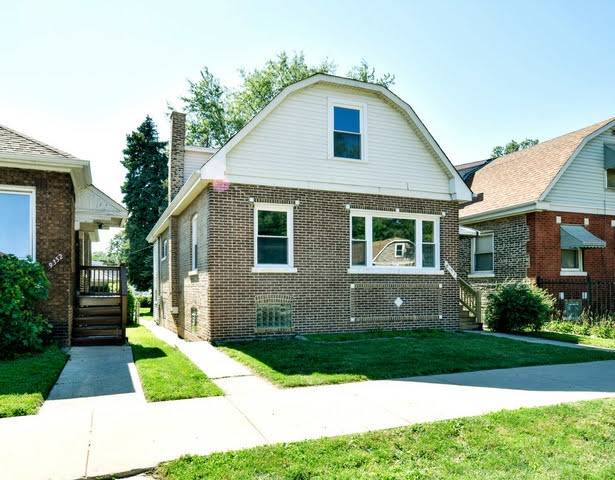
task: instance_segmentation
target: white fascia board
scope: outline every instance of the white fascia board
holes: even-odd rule
[[[193,146],[185,145],[184,148],[185,151],[215,154],[219,150],[218,148],[208,147]]]
[[[614,120],[586,137],[580,144],[554,178],[539,198],[539,201],[544,201],[549,193],[552,189],[557,183],[561,177],[577,156],[580,152],[590,140],[603,133],[607,130],[612,128],[615,124],[615,120]]]
[[[447,201],[451,201],[451,195],[447,193],[431,192],[415,190],[387,188],[388,187],[368,186],[338,183],[316,182],[305,180],[286,180],[267,177],[246,176],[238,175],[229,175],[228,179],[231,183],[253,185],[274,186],[288,188],[294,188],[327,191],[333,191],[351,193],[361,193],[377,195],[384,195]]]
[[[460,211],[460,217],[459,222],[464,225],[479,222],[496,219],[528,213],[535,211],[540,211],[545,210],[545,208],[548,204],[541,202],[533,201],[492,210],[471,215],[463,216],[463,210]]]
[[[90,166],[90,162],[86,160],[54,156],[19,154],[0,152],[0,167],[28,169],[34,170],[53,171],[65,173],[70,173],[75,189],[81,188],[91,184],[92,180]]]
[[[200,171],[198,170],[192,173],[187,181],[165,210],[159,220],[148,234],[146,238],[149,243],[153,243],[162,232],[168,228],[168,220],[170,216],[179,215],[205,187],[208,182],[202,179]]]

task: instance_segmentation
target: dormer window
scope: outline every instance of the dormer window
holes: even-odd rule
[[[346,101],[340,102],[330,99],[329,102],[329,157],[333,159],[366,160],[365,123],[365,119],[366,105],[361,103],[347,102]]]

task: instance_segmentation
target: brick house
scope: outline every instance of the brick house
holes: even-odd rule
[[[499,158],[457,167],[476,196],[475,200],[460,210],[460,224],[478,230],[479,234],[460,237],[460,274],[474,286],[486,288],[510,279],[548,279],[559,282],[583,281],[589,277],[594,280],[615,280],[615,119],[610,119]]]
[[[220,150],[185,146],[185,115],[174,111],[171,118],[169,206],[147,237],[154,246],[154,319],[186,339],[214,341],[280,334],[430,327],[459,329],[459,286],[453,275],[458,267],[458,205],[471,199],[471,192],[409,105],[381,86],[320,73],[286,88]],[[392,249],[377,261],[373,257],[389,243]]]
[[[0,126],[0,252],[24,258],[30,257],[46,266],[50,284],[48,300],[40,304],[40,311],[52,322],[54,338],[63,346],[71,345],[71,338],[77,329],[73,329],[76,317],[75,302],[79,291],[77,278],[80,267],[91,265],[91,241],[98,241],[98,229],[122,226],[127,214],[125,209],[92,185],[90,163],[6,127]]]

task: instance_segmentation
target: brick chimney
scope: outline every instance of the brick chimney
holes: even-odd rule
[[[170,203],[180,190],[184,182],[185,131],[185,124],[186,114],[174,111],[171,114],[171,132],[169,146],[168,185],[168,202]]]

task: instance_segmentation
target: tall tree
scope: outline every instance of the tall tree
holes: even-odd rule
[[[491,158],[496,158],[530,147],[539,143],[539,139],[526,139],[518,143],[514,140],[511,140],[505,147],[497,146],[493,148]]]
[[[127,147],[123,150],[124,158],[122,163],[128,170],[122,189],[124,196],[124,202],[130,214],[126,222],[125,230],[130,246],[127,262],[128,276],[131,283],[139,290],[149,290],[152,286],[153,281],[152,258],[152,249],[145,238],[167,206],[167,194],[165,184],[168,173],[166,143],[158,140],[157,126],[148,115],[145,120],[137,129],[127,136]]]
[[[242,81],[240,86],[234,90],[225,86],[204,67],[199,82],[189,82],[189,93],[182,98],[187,115],[187,142],[192,145],[212,147],[220,147],[236,133],[255,115],[261,110],[283,89],[287,86],[317,73],[335,74],[337,66],[326,58],[318,64],[310,65],[306,62],[304,53],[295,53],[292,57],[283,51],[274,58],[267,61],[264,66],[250,71],[242,68],[238,71]],[[375,72],[366,61],[362,60],[361,64],[352,68],[347,76],[362,81],[381,84],[387,87],[394,84],[395,76],[388,73],[377,79]]]

